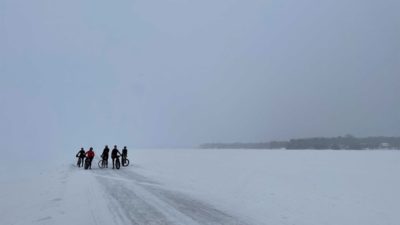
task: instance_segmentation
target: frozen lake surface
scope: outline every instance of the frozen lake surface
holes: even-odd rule
[[[97,168],[98,158],[94,159],[93,170],[84,170],[75,166],[75,160],[70,158],[56,163],[41,164],[41,166],[27,165],[15,170],[3,166],[0,176],[0,224],[20,225],[31,224],[85,224],[89,225],[164,224],[201,225],[205,224],[242,225],[292,225],[352,225],[356,224],[369,225],[400,225],[400,217],[398,213],[400,206],[400,179],[398,175],[400,168],[400,151],[363,151],[261,150],[133,150],[129,152],[130,166],[119,170]]]

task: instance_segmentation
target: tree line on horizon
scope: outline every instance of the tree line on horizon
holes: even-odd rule
[[[249,143],[208,143],[200,145],[200,148],[207,149],[300,149],[311,149],[322,150],[326,149],[341,150],[356,150],[379,149],[400,149],[400,137],[387,137],[383,136],[371,137],[358,138],[351,135],[345,135],[347,136],[331,137],[316,137],[308,138],[292,139],[288,141],[273,141],[269,142]]]

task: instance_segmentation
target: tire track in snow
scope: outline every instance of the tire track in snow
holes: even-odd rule
[[[176,191],[167,189],[158,183],[132,171],[124,170],[115,171],[107,170],[97,170],[92,172],[94,172],[99,183],[103,186],[105,191],[110,197],[117,212],[114,212],[124,217],[123,222],[136,225],[216,225],[246,225],[248,224],[239,219],[203,201],[194,198],[186,194]]]

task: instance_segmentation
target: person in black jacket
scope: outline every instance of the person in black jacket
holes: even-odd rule
[[[81,166],[83,167],[85,155],[85,151],[83,147],[82,147],[80,151],[76,154],[77,159],[78,157],[78,161],[77,163],[78,167],[82,167]]]
[[[109,149],[108,145],[106,145],[101,156],[102,160],[103,160],[102,165],[103,167],[108,168],[108,164],[109,152],[110,149]]]
[[[113,166],[113,170],[115,167],[115,161],[120,155],[121,157],[121,154],[117,148],[116,144],[115,146],[114,144],[114,149],[112,150],[111,155]]]
[[[122,151],[122,158],[125,159],[127,158],[128,151],[126,146],[125,145]]]

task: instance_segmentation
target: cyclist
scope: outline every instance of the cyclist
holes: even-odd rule
[[[125,162],[123,161],[127,159],[127,157],[128,151],[126,146],[125,145],[122,151],[122,162]]]
[[[101,156],[102,160],[103,160],[102,165],[103,163],[103,167],[108,168],[108,164],[109,152],[110,149],[109,149],[108,145],[106,145]]]
[[[84,163],[85,153],[83,146],[80,151],[76,154],[76,157],[79,158],[78,161],[79,162],[78,167],[83,166]]]
[[[111,155],[113,166],[113,170],[115,167],[115,162],[118,157],[122,155],[121,154],[117,148],[117,145],[114,145],[114,147],[111,153]]]
[[[89,151],[86,152],[86,156],[89,160],[89,169],[91,169],[91,167],[92,161],[95,155],[95,154],[92,147],[90,147]]]

